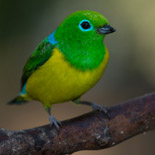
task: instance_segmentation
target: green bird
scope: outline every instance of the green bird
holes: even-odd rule
[[[106,107],[85,101],[81,101],[80,97],[95,85],[102,76],[106,67],[109,57],[109,53],[103,41],[106,35],[115,31],[115,29],[110,26],[108,21],[102,14],[91,11],[86,10],[75,12],[67,17],[58,27],[53,33],[44,39],[34,51],[33,53],[25,64],[21,81],[21,90],[16,98],[9,102],[9,104],[21,104],[28,101],[35,100],[40,101],[45,109],[49,114],[50,125],[52,125],[59,129],[60,121],[56,120],[54,116],[51,115],[51,108],[53,104],[62,103],[68,101],[72,101],[78,104],[84,104],[92,106],[93,111],[97,109],[107,113]]]

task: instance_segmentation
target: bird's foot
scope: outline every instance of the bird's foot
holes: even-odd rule
[[[97,103],[94,103],[86,101],[82,101],[78,99],[73,101],[75,102],[74,103],[78,104],[82,104],[87,105],[92,107],[92,110],[95,110],[93,111],[97,110],[103,112],[108,115],[108,108],[104,106],[96,104]]]
[[[50,127],[55,126],[58,131],[60,127],[61,126],[61,122],[59,120],[55,120],[57,119],[53,116],[51,114],[49,117],[50,125]]]
[[[105,106],[99,105],[95,103],[91,103],[93,104],[91,105],[93,110],[95,111],[95,110],[103,112],[106,114],[108,114],[108,110]]]

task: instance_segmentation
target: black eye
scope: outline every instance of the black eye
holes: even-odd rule
[[[89,20],[82,20],[79,25],[80,30],[85,31],[89,31],[93,29],[93,27],[90,22]]]
[[[89,29],[91,26],[89,22],[85,21],[81,23],[81,27],[84,29]]]

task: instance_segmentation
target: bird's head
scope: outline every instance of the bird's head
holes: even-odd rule
[[[63,40],[76,41],[89,42],[94,41],[99,39],[103,40],[103,39],[105,35],[110,33],[115,32],[115,29],[110,26],[108,20],[101,14],[96,12],[85,10],[83,11],[79,11],[75,12],[66,18],[60,25],[57,29],[55,34],[56,40],[61,41],[63,38]]]
[[[91,11],[86,10],[84,11],[78,11],[72,14],[65,19],[59,26],[56,30],[54,34],[54,40],[55,40],[57,44],[56,45],[64,55],[68,62],[69,62],[76,67],[84,70],[89,68],[90,69],[95,68],[100,64],[104,57],[105,51],[105,46],[103,40],[105,36],[106,35],[115,31],[115,29],[110,26],[109,23],[105,17],[99,13]]]

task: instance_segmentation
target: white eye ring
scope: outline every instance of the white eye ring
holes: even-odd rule
[[[89,20],[82,20],[79,25],[80,30],[83,31],[89,31],[93,29],[93,27],[90,22]]]

